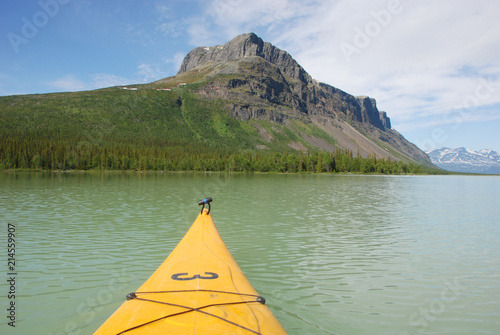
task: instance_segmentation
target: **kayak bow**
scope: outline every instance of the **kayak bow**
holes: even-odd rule
[[[204,207],[186,234],[168,257],[143,285],[137,291],[127,295],[127,299],[94,334],[229,334],[286,334],[286,332],[265,304],[265,299],[257,294],[235,261],[218,233],[210,213],[211,198],[206,198],[198,203]],[[204,208],[207,203],[210,209]]]

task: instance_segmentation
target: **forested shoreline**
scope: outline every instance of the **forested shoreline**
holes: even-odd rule
[[[110,88],[96,91],[1,97],[0,102],[0,170],[20,170],[69,171],[73,170],[162,171],[199,171],[242,172],[404,174],[427,173],[427,168],[415,163],[385,159],[374,156],[363,157],[357,152],[341,149],[329,152],[309,147],[302,135],[318,138],[335,146],[334,140],[309,124],[291,120],[289,126],[257,120],[242,121],[229,116],[221,101],[209,102],[197,99],[193,94],[179,89],[175,91],[159,91],[152,89],[129,91],[117,88]],[[301,143],[307,149],[298,151],[289,147],[289,143]],[[270,138],[263,137],[262,132],[266,133]]]
[[[354,155],[351,151],[338,149],[332,152],[319,151],[307,152],[272,152],[243,150],[245,151],[219,150],[200,144],[196,145],[187,143],[173,142],[143,143],[136,145],[121,143],[96,144],[86,141],[49,140],[40,138],[33,140],[26,138],[0,137],[0,170],[17,169],[50,170],[124,170],[147,171],[223,171],[231,172],[328,173],[398,174],[417,174],[423,172],[420,165],[370,156],[362,157],[358,154]]]

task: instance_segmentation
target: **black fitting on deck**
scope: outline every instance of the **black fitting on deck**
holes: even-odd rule
[[[135,293],[136,292],[131,292],[133,293],[129,293],[126,297],[127,300],[131,300],[136,298],[137,297]]]
[[[210,202],[214,201],[213,200],[212,197],[208,197],[202,200],[198,201],[198,205],[203,206],[202,210],[201,208],[201,212],[202,214],[205,207],[205,204],[208,204],[208,210],[207,214],[210,214],[211,207]]]

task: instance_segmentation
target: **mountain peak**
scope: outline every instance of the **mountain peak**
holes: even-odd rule
[[[238,44],[239,43],[243,42],[244,43],[249,42],[255,44],[262,45],[264,42],[261,38],[251,31],[250,33],[242,34],[235,37],[230,41],[228,43]]]
[[[268,42],[264,42],[260,37],[253,33],[248,33],[237,36],[225,44],[209,47],[198,47],[194,49],[186,55],[178,72],[178,74],[189,71],[197,67],[211,63],[221,63],[242,60],[248,57],[255,56],[260,57],[269,62],[277,66],[283,74],[306,83],[311,83],[313,78],[296,62],[290,54],[274,46]]]

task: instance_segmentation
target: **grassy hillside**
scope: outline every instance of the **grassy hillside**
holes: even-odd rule
[[[333,139],[319,129],[297,119],[292,128],[270,122],[253,120],[241,121],[229,116],[221,101],[200,99],[190,91],[189,85],[176,87],[171,90],[159,90],[153,85],[136,85],[134,90],[117,87],[93,91],[0,97],[0,169],[86,170],[93,169],[119,170],[212,171],[232,171],[323,172],[348,171],[370,173],[419,173],[420,168],[410,163],[396,162],[370,157],[363,158],[347,150],[337,150],[333,152],[320,152],[302,139],[305,134],[334,145]],[[298,151],[291,148],[289,143],[295,143],[303,150]]]

